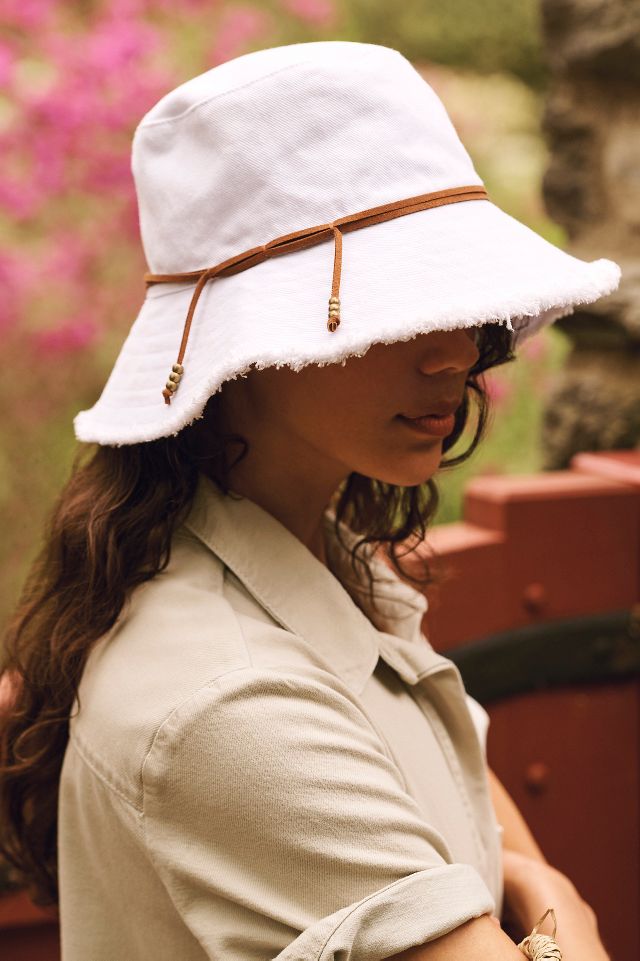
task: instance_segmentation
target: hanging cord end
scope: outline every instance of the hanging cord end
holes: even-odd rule
[[[162,393],[166,404],[169,405],[171,401],[172,396],[178,388],[184,369],[183,365],[175,362],[164,389]]]
[[[329,312],[328,316],[327,327],[330,332],[335,332],[340,323],[340,301],[338,297],[332,296],[329,300]]]

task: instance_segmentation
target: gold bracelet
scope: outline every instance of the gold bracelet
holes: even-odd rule
[[[557,926],[554,908],[548,908],[533,928],[532,932],[519,943],[518,947],[525,956],[532,961],[562,961],[562,955],[558,944],[555,939]],[[549,913],[552,916],[554,927],[552,936],[538,933],[538,929]]]

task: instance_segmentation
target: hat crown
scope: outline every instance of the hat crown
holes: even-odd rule
[[[132,168],[137,192],[142,243],[151,273],[183,272],[210,266],[285,234],[402,198],[481,181],[438,96],[406,58],[397,51],[380,45],[341,41],[319,41],[265,49],[241,56],[211,69],[167,93],[142,119],[133,137]]]

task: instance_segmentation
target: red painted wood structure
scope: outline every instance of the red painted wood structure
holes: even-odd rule
[[[5,961],[60,961],[58,928],[55,910],[34,907],[24,892],[11,892],[0,896],[0,957]]]
[[[463,521],[431,529],[422,550],[428,553],[439,580],[427,590],[429,604],[424,628],[434,646],[458,663],[470,692],[486,705],[492,719],[488,745],[489,763],[517,801],[549,861],[567,873],[597,913],[602,936],[614,961],[628,961],[640,957],[639,911],[640,899],[640,451],[578,455],[569,470],[525,476],[481,476],[467,485]],[[57,930],[53,914],[33,907],[23,893],[0,896],[0,941],[3,961],[52,961],[59,958]]]
[[[426,591],[430,601],[424,628],[434,646],[459,664],[468,690],[484,704],[491,717],[487,760],[519,805],[549,861],[566,873],[597,914],[602,938],[614,961],[640,959],[640,450],[577,455],[569,470],[525,476],[478,477],[466,487],[463,522],[433,528],[426,541],[436,553],[435,568],[443,580]]]

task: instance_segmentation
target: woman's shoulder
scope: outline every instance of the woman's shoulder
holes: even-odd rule
[[[242,664],[246,657],[238,616],[224,592],[224,564],[195,538],[180,530],[173,538],[169,563],[166,568],[135,588],[128,597],[114,626],[93,648],[83,674],[79,698],[95,705],[101,689],[112,690],[130,694],[143,707],[151,697],[157,705],[162,703],[164,688],[171,698],[184,696],[203,674],[214,674]]]
[[[217,681],[233,673],[253,684],[256,673],[317,675],[318,668],[331,684],[330,667],[322,663],[306,641],[279,623],[224,564],[218,556],[183,527],[174,536],[168,567],[133,591],[113,628],[93,648],[86,664],[79,689],[78,709],[71,718],[71,741],[90,766],[127,798],[139,798],[141,767],[158,731],[171,715],[179,716],[184,706],[206,689],[213,692]]]

